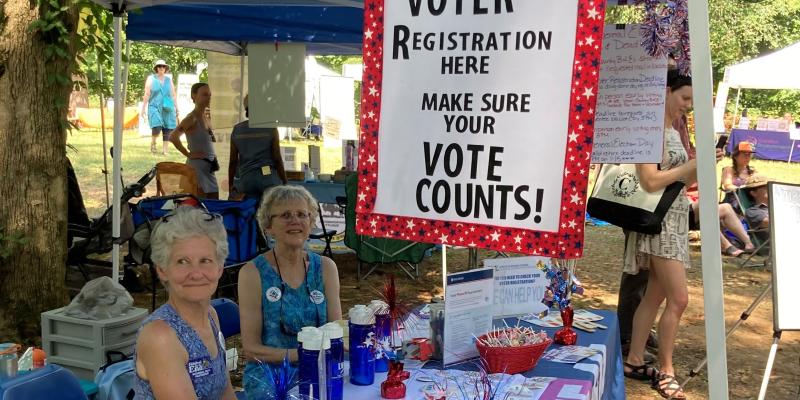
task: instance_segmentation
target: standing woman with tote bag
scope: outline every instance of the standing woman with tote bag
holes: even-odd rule
[[[624,260],[624,272],[635,275],[641,269],[649,269],[649,277],[645,294],[634,316],[630,349],[624,367],[625,376],[635,379],[652,381],[653,387],[662,397],[680,399],[686,398],[676,379],[672,358],[677,332],[681,317],[688,303],[688,293],[686,270],[689,266],[688,241],[688,216],[690,204],[683,189],[672,204],[663,220],[661,233],[652,235],[628,232]],[[673,120],[680,118],[692,107],[692,83],[690,77],[679,74],[677,70],[670,70],[667,75],[664,125],[665,129],[663,155],[661,164],[640,164],[636,166],[642,188],[649,192],[660,190],[675,182],[682,182],[688,187],[696,181],[697,164],[695,159],[689,159],[678,132],[673,127]],[[659,341],[658,357],[661,371],[644,363],[645,344],[660,307],[666,301],[666,305],[657,326]],[[717,160],[721,159],[721,151],[717,150]]]

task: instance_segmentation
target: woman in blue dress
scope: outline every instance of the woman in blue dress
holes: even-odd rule
[[[300,186],[284,185],[271,188],[265,193],[258,211],[259,224],[276,241],[273,249],[257,257],[242,268],[239,274],[238,290],[240,307],[242,344],[244,355],[248,359],[243,378],[243,383],[248,399],[270,398],[272,386],[268,368],[264,364],[278,364],[287,356],[290,362],[298,362],[297,333],[305,326],[319,326],[342,318],[337,267],[331,259],[303,249],[318,213],[318,203],[306,189]]]
[[[152,132],[151,141],[151,152],[156,154],[157,150],[156,143],[157,138],[161,133],[163,146],[162,154],[166,154],[168,149],[169,137],[170,132],[178,125],[177,114],[176,92],[175,87],[170,77],[165,75],[170,69],[164,60],[157,60],[153,68],[154,72],[146,79],[142,110],[141,112],[147,119]]]
[[[228,252],[226,230],[219,215],[213,215],[196,208],[183,206],[161,220],[152,234],[152,256],[159,278],[167,289],[168,301],[144,321],[138,335],[134,359],[136,371],[134,382],[135,399],[219,399],[236,400],[226,366],[225,343],[219,328],[219,319],[210,302],[223,271],[223,264]]]

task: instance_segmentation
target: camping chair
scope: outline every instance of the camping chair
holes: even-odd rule
[[[200,190],[195,171],[193,167],[187,164],[172,162],[159,162],[156,166],[157,173],[156,177],[157,187],[157,196],[164,196],[178,194],[190,194],[199,198],[202,194]]]
[[[357,275],[359,280],[368,277],[380,264],[395,264],[412,279],[416,280],[419,276],[419,265],[428,250],[435,246],[431,244],[396,239],[380,238],[357,234],[355,229],[358,174],[352,174],[347,177],[345,182],[346,196],[345,204],[339,204],[345,206],[346,228],[344,241],[346,246],[355,251],[358,259]],[[366,273],[362,276],[362,264],[366,264],[369,268]]]
[[[256,199],[247,199],[243,201],[205,200],[200,201],[197,197],[187,194],[179,194],[170,196],[154,197],[143,199],[135,205],[132,212],[133,220],[136,230],[131,245],[136,247],[136,251],[131,251],[140,255],[136,261],[142,264],[148,264],[151,273],[152,309],[155,309],[157,282],[156,272],[150,257],[150,235],[159,219],[170,212],[181,202],[191,199],[196,204],[211,213],[220,214],[226,229],[229,253],[225,263],[225,269],[216,293],[232,287],[234,299],[236,295],[236,288],[238,276],[238,270],[261,251],[257,244],[260,231],[255,217]]]
[[[747,232],[752,242],[756,248],[754,252],[749,255],[744,261],[739,264],[740,267],[751,266],[766,266],[766,259],[760,263],[748,264],[753,257],[757,255],[768,257],[770,249],[769,244],[770,240],[769,235],[769,229],[751,227],[750,223],[744,215],[742,215],[743,221],[746,225],[744,226],[748,227]],[[754,205],[743,188],[735,190],[734,195],[741,207],[742,213],[749,208]]]
[[[322,254],[332,259],[333,255],[331,245],[332,239],[337,233],[337,231],[332,229],[326,229],[324,219],[322,212],[322,208],[320,203],[318,203],[318,215],[321,228],[312,228],[312,229],[309,235],[310,239],[320,240],[324,240],[325,244],[325,247]]]

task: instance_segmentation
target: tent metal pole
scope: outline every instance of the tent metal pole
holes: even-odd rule
[[[696,132],[705,133],[696,136],[697,152],[697,173],[700,195],[700,222],[703,245],[701,250],[703,282],[706,348],[709,363],[708,372],[708,382],[709,398],[717,400],[727,400],[729,396],[727,368],[725,319],[719,232],[719,218],[717,202],[717,195],[714,134],[712,111],[712,73],[709,40],[709,26],[708,1],[688,1],[689,30],[692,60],[691,64]]]
[[[734,112],[732,122],[732,129],[737,127],[738,125],[737,121],[738,111],[740,101],[741,87],[740,87],[738,88],[737,89],[737,94],[735,104]]]
[[[114,33],[113,37],[114,43],[114,62],[113,66],[114,70],[113,92],[114,98],[114,123],[113,130],[114,134],[112,159],[113,167],[113,190],[112,213],[112,237],[114,241],[112,249],[112,278],[114,282],[118,282],[120,278],[119,270],[120,266],[120,246],[119,239],[120,235],[121,183],[121,163],[123,118],[124,102],[121,97],[121,75],[120,71],[121,63],[121,46],[122,12],[119,10],[114,10],[113,25]]]

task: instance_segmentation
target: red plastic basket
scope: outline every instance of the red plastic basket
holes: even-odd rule
[[[490,373],[499,373],[514,374],[528,371],[534,368],[545,351],[553,341],[549,337],[547,340],[538,344],[513,347],[492,347],[484,345],[481,341],[476,341],[476,346],[481,358],[487,366]],[[487,339],[487,335],[483,335],[478,338],[482,340]]]

